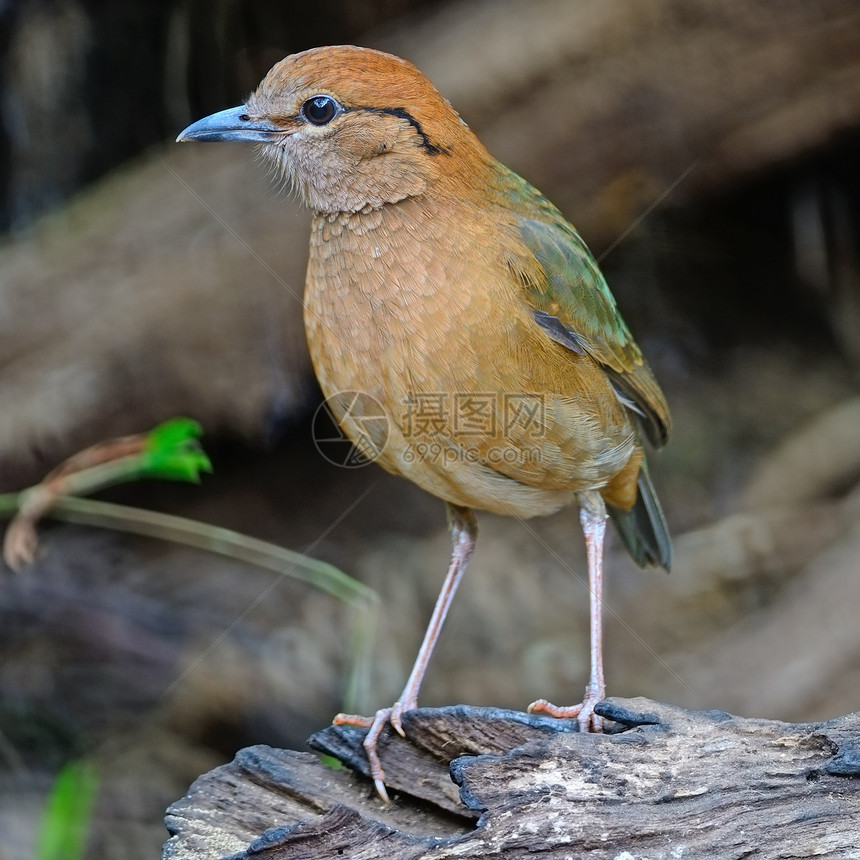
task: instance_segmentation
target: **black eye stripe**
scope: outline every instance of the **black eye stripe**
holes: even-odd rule
[[[433,143],[425,132],[421,124],[409,111],[402,107],[381,107],[359,106],[348,108],[342,105],[329,95],[321,94],[309,98],[303,103],[299,111],[299,116],[311,125],[320,127],[326,125],[343,113],[358,111],[393,116],[406,121],[413,127],[419,139],[421,147],[430,155],[451,154],[447,148]]]
[[[406,121],[412,126],[420,140],[420,145],[429,155],[437,155],[441,154],[450,155],[450,150],[443,146],[433,143],[425,132],[420,122],[406,109],[402,107],[378,107],[362,106],[353,109],[372,113],[393,116]]]

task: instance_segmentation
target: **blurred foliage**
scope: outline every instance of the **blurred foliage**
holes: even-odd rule
[[[46,801],[38,841],[36,860],[78,860],[86,855],[87,838],[99,784],[99,778],[94,766],[84,758],[68,763],[58,774]]]

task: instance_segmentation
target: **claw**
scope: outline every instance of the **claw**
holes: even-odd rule
[[[602,700],[602,696],[591,696],[587,695],[581,704],[570,706],[558,706],[545,699],[539,699],[531,703],[527,709],[529,713],[542,713],[556,718],[565,719],[576,718],[581,732],[588,733],[603,733],[605,723],[604,718],[594,713],[594,707]]]
[[[401,737],[406,737],[406,733],[402,726],[402,715],[407,711],[417,707],[417,702],[405,705],[400,701],[394,703],[390,711],[389,722]]]
[[[363,743],[368,762],[370,775],[373,780],[378,794],[385,804],[389,804],[390,800],[385,785],[385,773],[380,762],[377,750],[377,743],[380,736],[385,727],[389,722],[392,714],[392,708],[378,710]]]
[[[347,725],[362,728],[370,728],[374,722],[374,718],[361,715],[343,713],[339,713],[332,720],[332,725]]]
[[[333,725],[351,725],[369,729],[367,735],[362,743],[368,762],[369,774],[373,781],[377,792],[384,803],[389,804],[390,799],[385,786],[385,773],[380,761],[377,749],[377,743],[386,725],[391,723],[395,708],[387,708],[377,711],[373,718],[350,714],[339,713],[333,720]],[[402,727],[394,726],[400,734],[405,736]]]

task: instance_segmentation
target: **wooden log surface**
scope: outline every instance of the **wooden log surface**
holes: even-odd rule
[[[860,713],[820,723],[796,724],[734,717],[724,712],[693,712],[641,698],[608,700],[600,706],[604,715],[615,720],[615,734],[581,735],[572,723],[510,711],[462,706],[412,711],[405,716],[406,739],[387,735],[380,746],[393,803],[387,807],[375,796],[370,782],[346,769],[334,769],[312,754],[256,746],[239,751],[234,761],[203,776],[168,811],[166,822],[172,836],[164,847],[163,860],[375,858],[518,857],[575,858],[712,858],[860,857]],[[365,771],[360,730],[333,726],[312,736],[310,746]]]

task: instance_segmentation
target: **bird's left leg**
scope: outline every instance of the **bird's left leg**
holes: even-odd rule
[[[384,783],[385,775],[377,754],[377,742],[386,725],[390,723],[401,736],[405,736],[402,724],[402,714],[417,707],[418,693],[443,624],[455,593],[474,550],[477,534],[477,519],[471,509],[446,503],[452,550],[448,571],[409,678],[399,698],[391,708],[380,709],[372,719],[350,714],[338,714],[334,719],[334,724],[356,725],[370,727],[363,744],[368,759],[370,774],[381,797],[387,802],[388,798]]]
[[[590,600],[590,651],[591,673],[582,703],[578,705],[567,707],[556,706],[544,699],[537,700],[529,706],[528,711],[546,713],[559,718],[577,718],[581,732],[603,732],[603,718],[593,712],[595,705],[604,699],[606,693],[603,667],[602,638],[603,547],[607,515],[604,502],[598,491],[590,490],[579,493],[580,519],[585,538],[588,564]]]

